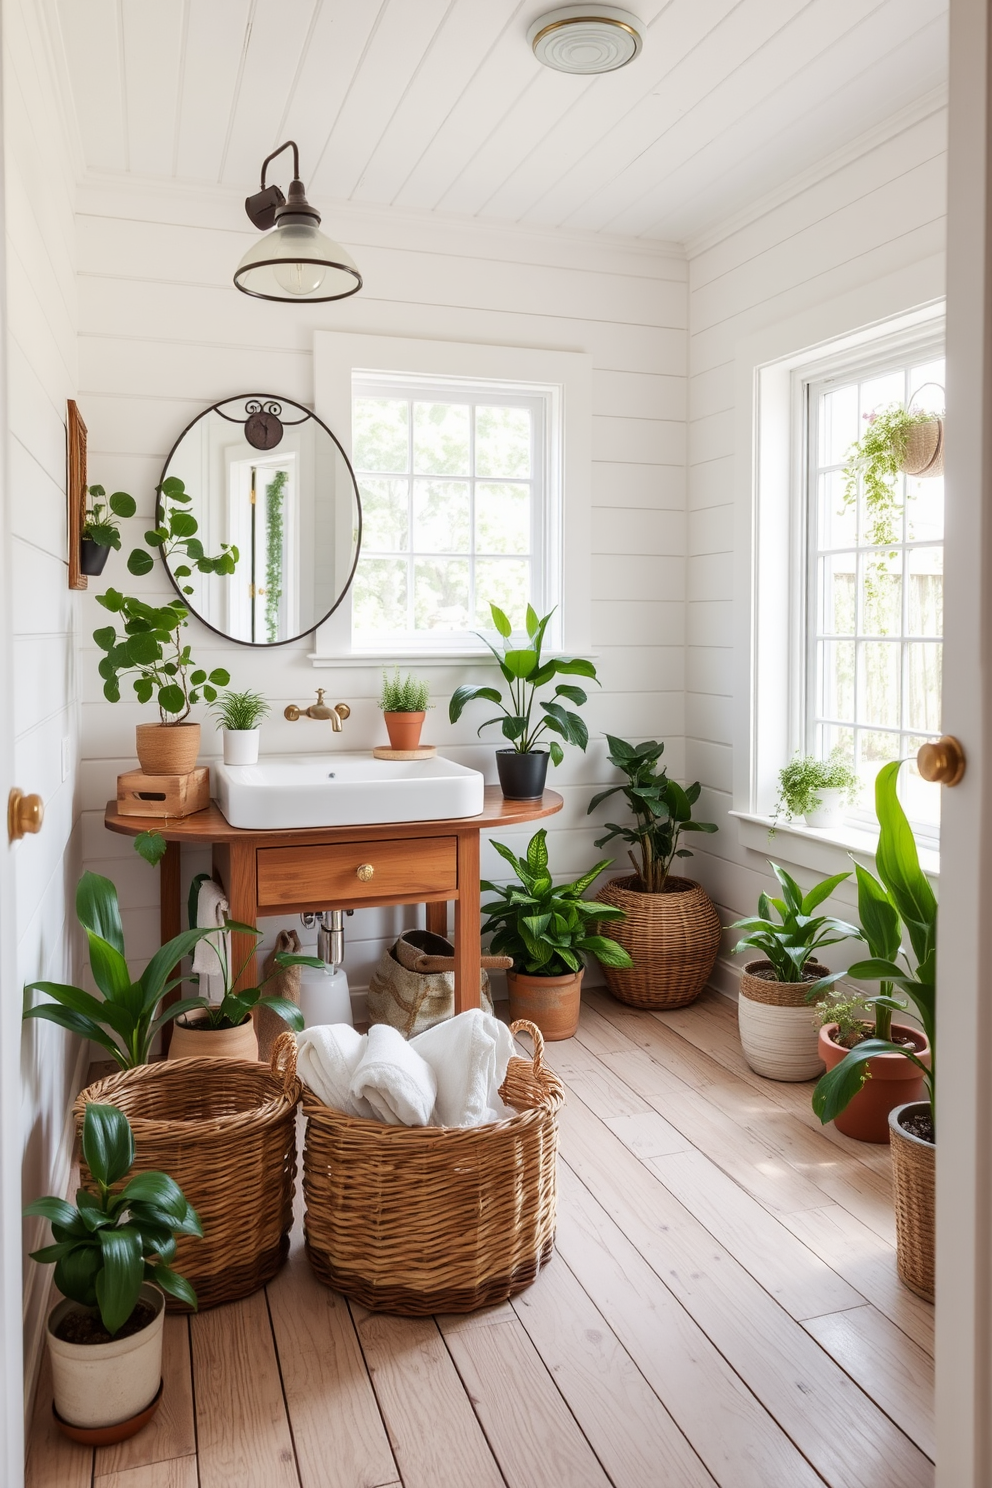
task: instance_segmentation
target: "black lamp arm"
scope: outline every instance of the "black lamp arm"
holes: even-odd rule
[[[299,180],[299,158],[298,145],[291,140],[284,143],[262,161],[260,184],[263,190],[266,185],[266,171],[269,164],[286,149],[292,148],[293,154],[293,171],[294,179]]]

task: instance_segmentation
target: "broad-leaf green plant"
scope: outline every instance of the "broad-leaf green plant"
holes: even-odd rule
[[[115,492],[105,501],[106,491],[102,485],[92,485],[87,490],[92,503],[86,507],[81,535],[99,546],[121,550],[120,530],[115,517],[128,519],[136,513],[136,501],[126,492]]]
[[[581,896],[612,860],[602,860],[573,883],[555,885],[550,871],[546,829],[539,829],[529,842],[525,858],[518,858],[507,846],[494,841],[492,845],[512,868],[517,881],[504,887],[485,880],[480,887],[497,898],[482,906],[487,917],[482,932],[494,931],[491,946],[493,954],[512,956],[515,970],[538,976],[560,976],[580,970],[587,955],[610,967],[627,968],[633,964],[628,952],[617,942],[596,932],[596,923],[625,918],[623,910],[594,901],[587,901]]]
[[[782,889],[782,898],[772,897],[764,893],[759,896],[757,916],[740,919],[729,928],[745,931],[735,948],[734,954],[758,950],[771,965],[779,982],[797,984],[804,981],[807,964],[825,947],[850,938],[861,939],[861,933],[858,927],[832,916],[817,916],[814,912],[851,874],[847,871],[822,880],[805,894],[792,876],[777,864],[769,863]]]
[[[527,645],[521,646],[515,641],[508,616],[494,604],[490,604],[493,622],[500,638],[500,648],[479,633],[496,659],[510,694],[506,703],[502,691],[492,686],[459,685],[449,701],[449,720],[456,724],[467,703],[482,699],[496,704],[502,712],[480,725],[478,731],[499,722],[503,734],[517,753],[533,753],[547,731],[559,736],[548,741],[548,752],[555,767],[565,756],[558,738],[585,751],[589,732],[581,716],[565,707],[565,701],[579,708],[589,700],[584,688],[568,683],[557,684],[551,699],[537,699],[537,692],[559,675],[580,676],[599,682],[593,662],[577,657],[554,657],[542,661],[542,648],[545,632],[554,612],[540,618],[529,604],[526,611]]]
[[[602,847],[618,836],[637,850],[628,852],[643,892],[663,893],[674,859],[694,856],[687,848],[678,846],[683,832],[713,833],[718,830],[715,824],[692,821],[692,809],[702,789],[698,781],[684,788],[668,777],[666,768],[658,769],[658,762],[665,748],[664,742],[650,741],[635,746],[607,733],[609,761],[627,777],[627,784],[613,786],[595,795],[589,803],[587,815],[601,803],[618,792],[622,792],[635,819],[632,828],[608,822],[606,834],[597,840],[595,846]]]
[[[108,1335],[115,1336],[135,1311],[142,1284],[148,1281],[195,1310],[198,1304],[193,1287],[169,1265],[176,1253],[176,1236],[203,1236],[200,1220],[174,1180],[160,1171],[139,1172],[120,1191],[114,1192],[134,1163],[134,1140],[126,1115],[114,1105],[87,1104],[82,1131],[82,1153],[92,1179],[92,1187],[77,1190],[75,1207],[57,1196],[42,1197],[25,1207],[24,1216],[45,1218],[51,1223],[53,1243],[30,1254],[36,1262],[55,1265],[54,1281],[59,1293],[83,1307],[97,1310]]]

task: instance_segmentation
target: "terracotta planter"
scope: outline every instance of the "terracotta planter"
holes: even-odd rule
[[[869,1077],[859,1092],[835,1119],[834,1124],[839,1131],[857,1140],[886,1144],[890,1139],[889,1114],[896,1106],[922,1100],[925,1088],[922,1073],[910,1060],[897,1053],[877,1055],[868,1061]],[[828,1071],[840,1064],[849,1050],[833,1041],[837,1024],[828,1024],[820,1029],[818,1043],[820,1055]],[[930,1061],[929,1045],[921,1031],[894,1022],[893,1031],[911,1038],[916,1052],[929,1067]]]
[[[70,1343],[55,1336],[55,1330],[68,1313],[86,1311],[68,1298],[55,1306],[47,1322],[48,1344],[52,1362],[55,1408],[61,1420],[70,1425],[83,1428],[103,1428],[126,1422],[144,1412],[158,1393],[162,1375],[162,1344],[165,1309],[165,1294],[149,1283],[143,1283],[139,1298],[155,1307],[155,1319],[138,1333],[101,1344]]]
[[[908,1117],[931,1110],[927,1101],[918,1101],[898,1107],[889,1113],[890,1141],[892,1154],[897,1243],[897,1267],[900,1278],[910,1289],[925,1300],[934,1302],[935,1230],[935,1145],[908,1132],[901,1123]]]
[[[136,749],[142,772],[148,775],[189,775],[195,767],[200,745],[201,726],[198,722],[171,725],[156,723],[140,724],[136,726]]]
[[[689,1004],[699,996],[713,968],[720,944],[721,928],[718,915],[703,887],[689,878],[670,877],[662,894],[644,893],[635,874],[611,880],[598,891],[596,900],[623,909],[626,919],[604,922],[599,929],[626,949],[635,964],[630,968],[602,967],[610,993],[624,1004],[651,1009],[675,1008]]]
[[[414,750],[419,747],[422,728],[426,715],[424,711],[417,712],[385,712],[383,715],[389,739],[390,747],[396,750]]]
[[[250,1017],[242,1025],[227,1029],[212,1029],[196,1026],[205,1020],[205,1015],[193,1013],[186,1019],[177,1019],[171,1024],[172,1032],[167,1059],[212,1058],[252,1061],[258,1061],[258,1044],[254,1024]]]
[[[547,1041],[559,1041],[573,1037],[579,1024],[581,989],[584,970],[556,977],[530,975],[514,971],[507,971],[511,1023],[522,1019],[535,1023]]]
[[[818,1047],[817,1014],[805,1000],[809,984],[828,974],[828,969],[816,963],[808,963],[804,982],[793,984],[776,981],[771,963],[764,959],[746,964],[741,974],[739,1004],[739,1027],[743,1051],[750,1067],[761,1076],[775,1080],[795,1082],[817,1078],[825,1068]]]

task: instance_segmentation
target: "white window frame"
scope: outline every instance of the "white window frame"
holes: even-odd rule
[[[592,357],[585,353],[382,336],[345,332],[316,332],[314,342],[315,411],[331,427],[351,459],[353,385],[356,378],[407,382],[424,387],[474,388],[540,398],[546,408],[543,535],[545,547],[545,590],[557,609],[558,631],[548,648],[586,653],[590,650]],[[316,632],[311,660],[315,667],[410,659],[426,665],[488,655],[483,643],[473,636],[413,639],[400,646],[386,638],[379,644],[358,647],[353,641],[350,603],[347,599]]]

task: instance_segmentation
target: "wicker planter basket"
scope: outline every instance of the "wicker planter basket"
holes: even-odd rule
[[[929,1302],[934,1302],[935,1234],[935,1146],[905,1130],[900,1118],[930,1110],[927,1100],[897,1106],[889,1115],[890,1143],[892,1155],[897,1243],[897,1268],[900,1278],[912,1291]]]
[[[412,1315],[472,1311],[507,1299],[531,1284],[552,1253],[556,1216],[557,1112],[564,1094],[557,1076],[543,1066],[543,1039],[533,1024],[517,1022],[511,1028],[528,1032],[534,1043],[534,1060],[512,1058],[501,1094],[518,1114],[494,1125],[465,1129],[395,1127],[344,1115],[327,1107],[303,1088],[302,1099],[307,1122],[303,1166],[306,1251],[318,1279],[370,1309]],[[285,1034],[277,1043],[290,1092],[295,1088],[295,1039]]]
[[[750,1067],[762,1077],[783,1081],[804,1081],[818,1077],[825,1069],[818,1047],[818,1021],[814,1008],[805,1001],[809,984],[828,974],[827,967],[808,962],[804,983],[784,983],[760,974],[773,970],[770,961],[755,960],[742,969],[738,1005],[739,1027],[743,1051]]]
[[[926,422],[909,426],[904,430],[905,443],[903,459],[898,463],[900,471],[910,476],[934,478],[942,476],[944,471],[944,420],[938,416]]]
[[[625,910],[625,920],[604,922],[602,931],[622,945],[635,963],[630,969],[602,968],[610,993],[624,1004],[647,1009],[677,1008],[693,1002],[700,994],[712,970],[720,944],[721,926],[715,909],[702,886],[689,878],[670,877],[662,894],[649,894],[638,890],[639,880],[634,874],[610,880],[596,895],[597,900]]]
[[[288,1251],[296,1160],[296,1113],[300,1084],[283,1070],[277,1073],[260,1063],[198,1058],[148,1064],[107,1077],[82,1091],[73,1109],[79,1131],[88,1102],[112,1104],[124,1112],[131,1125],[137,1152],[133,1172],[162,1170],[177,1182],[200,1217],[205,1238],[179,1238],[174,1266],[195,1288],[200,1310],[249,1295],[276,1275]],[[188,1310],[170,1297],[169,1310]],[[82,1182],[90,1177],[83,1165]]]

